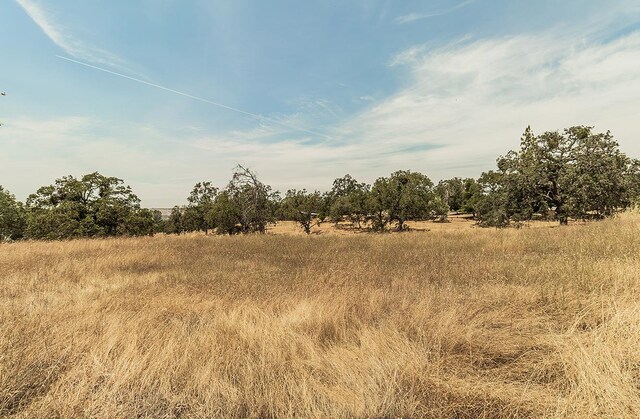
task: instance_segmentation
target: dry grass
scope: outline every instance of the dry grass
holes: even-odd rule
[[[613,221],[564,228],[507,230],[463,229],[406,234],[298,237],[275,235],[243,237],[188,236],[0,245],[0,415],[20,417],[523,417],[640,417],[640,216],[627,214]]]
[[[425,221],[409,221],[406,223],[411,232],[445,232],[466,231],[470,229],[479,229],[476,223],[467,215],[453,215],[448,218],[447,222]],[[350,235],[367,233],[366,229],[355,229],[351,224],[347,222],[336,224],[329,222],[324,222],[319,225],[313,224],[311,234],[316,235]],[[297,235],[301,236],[306,234],[298,223],[290,221],[284,221],[268,227],[268,234],[285,235]],[[558,223],[553,221],[547,222],[537,221],[522,224],[522,228],[554,228],[559,227]],[[575,221],[571,221],[571,225],[580,225],[585,223]],[[389,233],[394,233],[393,226],[389,226]]]

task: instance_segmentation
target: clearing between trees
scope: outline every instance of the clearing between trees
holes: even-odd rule
[[[550,228],[494,229],[468,228],[414,233],[292,236],[275,234],[235,236],[191,235],[0,244],[0,416],[31,417],[454,417],[640,417],[640,214],[629,212],[601,222]]]
[[[472,229],[482,229],[474,219],[469,214],[450,214],[445,221],[430,220],[414,221],[406,221],[406,230],[402,232],[397,231],[393,223],[385,233],[396,234],[432,232],[449,232],[466,231]],[[360,234],[369,235],[374,233],[368,226],[363,224],[361,229],[354,227],[350,222],[342,222],[336,223],[329,221],[318,223],[317,219],[313,219],[310,228],[310,234],[327,236]],[[306,235],[305,230],[301,229],[299,223],[292,221],[280,221],[276,223],[267,225],[266,234],[283,235]],[[552,221],[528,221],[515,225],[514,223],[514,228],[523,228],[527,229],[536,228],[559,228],[558,222]],[[580,220],[570,220],[569,225],[583,225],[590,222]],[[196,235],[204,234],[199,232],[197,233],[186,233]]]

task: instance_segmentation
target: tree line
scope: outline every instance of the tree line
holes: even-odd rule
[[[371,185],[359,182],[348,174],[334,181],[331,189],[325,192],[290,189],[283,196],[259,180],[255,172],[237,165],[227,186],[220,189],[208,181],[197,183],[187,198],[187,205],[174,207],[166,221],[159,212],[141,207],[139,199],[121,179],[91,173],[78,178],[67,176],[58,179],[51,185],[41,187],[22,204],[0,185],[0,240],[39,239],[47,240],[92,237],[152,235],[160,232],[178,234],[197,231],[220,234],[264,233],[268,225],[283,220],[295,221],[309,234],[314,223],[327,222],[349,224],[353,228],[380,232],[392,229],[402,231],[407,229],[407,221],[418,220],[446,221],[449,213],[468,214],[482,227],[501,227],[534,219],[553,220],[566,225],[569,219],[602,219],[640,201],[640,161],[625,156],[610,133],[594,133],[592,127],[576,126],[561,131],[550,131],[536,136],[528,126],[521,139],[520,148],[497,158],[497,169],[483,173],[479,178],[453,178],[434,183],[423,173],[401,170],[379,178]]]

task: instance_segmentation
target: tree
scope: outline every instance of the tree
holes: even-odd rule
[[[632,192],[629,185],[629,173],[633,171],[634,163],[618,150],[618,145],[609,132],[594,134],[593,127],[575,126],[560,132],[548,132],[536,137],[529,126],[522,137],[520,151],[510,151],[506,156],[502,156],[497,160],[498,174],[492,176],[499,184],[504,199],[500,200],[503,204],[502,212],[511,219],[518,221],[531,219],[534,215],[552,216],[562,224],[567,224],[569,217],[581,218],[610,216],[616,211],[629,205]],[[486,204],[483,212],[486,214]]]
[[[464,199],[464,184],[461,178],[456,177],[448,180],[441,180],[435,188],[436,193],[440,198],[449,208],[452,211],[458,212],[462,208]]]
[[[473,214],[475,216],[478,197],[481,195],[482,189],[476,180],[472,178],[460,178],[456,177],[448,180],[441,180],[436,187],[435,191],[437,195],[447,206],[449,210],[459,213]]]
[[[545,152],[529,127],[527,127],[521,139],[521,147],[519,152],[511,151],[505,156],[500,156],[497,161],[498,173],[490,173],[491,180],[499,183],[501,192],[505,194],[505,204],[509,207],[504,209],[504,213],[517,220],[530,220],[535,213],[546,214],[549,210],[547,185],[550,185],[549,177],[554,175],[549,171],[557,171],[558,167],[551,165],[551,161],[545,157]],[[557,133],[548,133],[548,140],[555,141]]]
[[[335,224],[347,218],[355,227],[360,228],[361,224],[366,218],[368,209],[367,206],[369,198],[370,186],[364,183],[357,182],[352,176],[348,174],[343,177],[334,180],[332,189],[327,193],[326,198],[328,210],[328,215]]]
[[[323,199],[321,194],[317,191],[309,194],[305,189],[301,190],[292,189],[287,192],[280,206],[280,210],[284,219],[297,221],[307,234],[310,234],[313,221],[318,214],[323,205]]]
[[[477,183],[480,189],[481,193],[476,196],[475,206],[477,221],[478,225],[482,227],[505,227],[510,224],[512,214],[509,211],[509,198],[503,185],[502,174],[494,171],[490,171],[482,174]]]
[[[146,208],[141,208],[136,211],[130,211],[126,216],[123,223],[119,227],[118,235],[137,236],[141,236],[145,235],[152,236],[156,231],[156,225],[155,212]]]
[[[152,214],[154,233],[162,233],[166,232],[167,228],[167,222],[163,217],[161,211],[154,209],[153,211],[152,209]]]
[[[216,226],[216,230],[218,234],[227,234],[231,235],[243,232],[242,221],[242,215],[241,210],[238,204],[235,200],[232,194],[229,191],[225,190],[218,194],[215,201],[211,212],[209,215],[210,223]]]
[[[95,172],[78,179],[70,175],[56,180],[54,184],[42,187],[27,199],[28,215],[27,236],[31,238],[48,239],[59,239],[81,237],[93,237],[152,234],[154,229],[153,224],[153,215],[150,211],[140,208],[140,201],[129,186],[124,185],[123,180],[113,177],[107,177]]]
[[[235,206],[234,212],[239,216],[239,221],[241,232],[246,233],[258,232],[259,233],[265,233],[267,224],[276,221],[275,212],[277,197],[277,193],[274,193],[269,185],[264,184],[258,180],[256,174],[243,166],[238,165],[234,171],[232,178],[225,190],[228,203]]]
[[[26,226],[26,212],[22,203],[16,200],[15,196],[11,194],[0,185],[0,241],[11,240],[15,240],[23,238]]]
[[[640,206],[640,160],[635,159],[630,162],[628,171],[625,180],[626,184],[626,188],[628,192],[631,204],[636,206]]]
[[[393,187],[390,179],[386,177],[379,177],[374,183],[370,191],[368,206],[370,214],[371,226],[374,231],[384,231],[387,225],[391,220],[391,209],[394,205],[395,200]]]
[[[421,173],[408,171],[398,171],[391,174],[389,178],[378,178],[371,189],[369,205],[373,220],[372,225],[375,230],[384,230],[387,224],[396,222],[396,230],[401,231],[406,230],[406,221],[410,220],[429,219],[446,216],[446,207],[440,198],[436,196],[431,180]]]
[[[462,205],[461,210],[464,213],[469,214],[473,214],[474,217],[476,217],[478,209],[479,200],[482,195],[482,187],[475,179],[471,178],[465,178],[463,182],[463,188],[464,188]]]
[[[183,222],[186,230],[191,231],[204,231],[207,235],[209,230],[215,227],[215,224],[212,224],[212,218],[210,214],[213,208],[218,189],[212,186],[210,182],[199,182],[194,187],[187,199],[188,203],[183,215],[184,219]]]
[[[609,132],[596,134],[591,133],[592,127],[573,127],[565,131],[567,140],[576,143],[566,174],[567,180],[566,190],[568,191],[567,208],[568,214],[575,218],[585,218],[591,216],[602,218],[610,216],[619,210],[625,208],[630,204],[631,196],[626,179],[633,166],[633,161],[620,151],[618,144]]]
[[[179,206],[174,206],[171,211],[169,218],[167,221],[166,228],[165,232],[171,234],[182,234],[185,230],[183,220],[183,209]]]

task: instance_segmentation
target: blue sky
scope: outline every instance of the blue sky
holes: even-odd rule
[[[640,141],[635,124],[640,113],[640,2],[628,0],[592,1],[412,0],[272,1],[136,0],[132,1],[42,0],[9,0],[0,5],[0,91],[8,92],[0,101],[0,184],[21,198],[65,174],[81,175],[93,171],[125,179],[148,207],[181,205],[194,183],[206,179],[224,187],[234,166],[239,163],[254,169],[265,182],[283,191],[289,188],[328,189],[333,179],[348,173],[366,183],[400,168],[421,171],[436,180],[456,176],[474,176],[493,167],[497,156],[517,147],[520,135],[530,123],[536,133],[580,124],[595,125],[597,130],[611,130],[627,154],[640,158]]]

